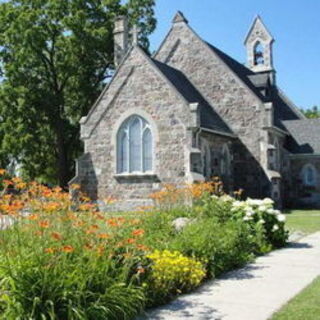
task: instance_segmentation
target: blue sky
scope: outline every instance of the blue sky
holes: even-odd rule
[[[151,49],[155,50],[161,42],[171,26],[171,21],[177,10],[183,11],[191,26],[200,36],[242,63],[246,62],[246,54],[243,41],[248,30],[255,16],[259,14],[276,40],[274,47],[274,62],[277,73],[277,83],[299,107],[305,108],[320,104],[320,0],[219,0],[156,0],[156,17],[158,21],[157,29],[151,37]]]

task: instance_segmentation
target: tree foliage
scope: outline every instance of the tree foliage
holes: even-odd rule
[[[318,107],[316,106],[313,107],[308,109],[301,109],[301,110],[306,117],[312,119],[316,118],[320,118],[320,111]]]
[[[154,0],[128,0],[124,5],[122,0],[11,0],[0,4],[0,69],[2,79],[0,89],[0,110],[1,114],[0,133],[1,144],[0,161],[5,162],[14,159],[19,162],[26,177],[44,182],[58,183],[64,187],[73,174],[74,159],[82,152],[79,137],[79,119],[86,114],[101,91],[113,68],[113,21],[117,15],[126,14],[130,17],[130,25],[137,24],[141,29],[140,44],[148,50],[148,35],[154,30],[156,22],[154,16]]]

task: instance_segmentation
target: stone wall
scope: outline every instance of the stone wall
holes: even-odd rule
[[[85,152],[89,155],[85,165],[81,165],[82,168],[87,165],[86,174],[81,174],[80,179],[84,190],[89,192],[92,197],[102,199],[110,196],[121,200],[121,209],[125,209],[125,200],[132,200],[131,203],[147,203],[149,194],[160,189],[162,183],[184,184],[186,177],[186,148],[191,147],[191,142],[188,138],[186,128],[190,126],[191,117],[189,106],[169,85],[149,59],[139,48],[135,48],[121,67],[108,89],[103,94],[99,102],[90,113],[88,117],[82,120],[82,138],[85,144]],[[132,114],[140,115],[151,124],[154,141],[154,175],[116,175],[116,134],[119,127],[124,120]],[[92,192],[92,181],[96,182],[96,193]]]
[[[289,205],[297,207],[301,206],[320,207],[320,157],[313,157],[291,156],[290,161],[290,171],[291,179],[286,182],[286,188],[288,191],[287,196],[290,200],[288,204]],[[312,165],[316,170],[316,182],[315,186],[306,186],[301,175],[303,167],[309,164]]]

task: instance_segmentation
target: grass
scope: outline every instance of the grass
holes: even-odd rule
[[[319,301],[320,293],[320,276],[309,286],[294,298],[278,312],[270,320],[320,320],[320,305]]]
[[[291,231],[298,231],[302,232],[306,234],[310,234],[315,232],[320,231],[320,210],[290,210],[292,211],[288,211],[286,216],[287,218],[286,225],[289,229]]]
[[[290,301],[278,312],[274,314],[271,320],[320,320],[320,305],[319,301],[320,293],[320,276],[311,284],[299,294]],[[287,218],[286,225],[290,231],[298,231],[309,234],[320,231],[320,210],[293,210],[288,212],[287,213]]]

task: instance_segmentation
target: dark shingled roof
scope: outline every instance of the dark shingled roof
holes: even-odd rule
[[[237,74],[240,79],[264,102],[265,98],[261,93],[259,89],[253,84],[249,77],[253,76],[257,75],[256,74],[244,65],[240,63],[220,50],[209,43],[207,43],[213,52],[219,56],[221,60],[223,60],[230,69]]]
[[[183,97],[190,103],[200,103],[200,123],[201,127],[207,128],[225,133],[232,134],[232,132],[228,126],[218,114],[214,110],[201,94],[187,78],[182,72],[159,61],[154,59],[152,60],[158,68],[163,74]]]
[[[320,154],[320,119],[302,119],[300,120],[283,121],[283,125],[290,134],[291,135],[288,139],[287,148],[290,152],[297,154]]]
[[[297,114],[284,100],[279,93],[280,92],[276,92],[274,95],[272,100],[274,104],[274,122],[276,126],[283,130],[287,130],[283,123],[284,121],[291,120],[299,120],[300,118]]]
[[[263,102],[270,101],[274,103],[274,125],[283,130],[286,130],[281,121],[290,120],[296,120],[301,118],[293,108],[283,99],[282,95],[278,92],[278,88],[276,88],[275,93],[270,97],[265,97],[259,89],[269,87],[269,77],[268,73],[256,73],[215,47],[209,43],[207,43],[213,52],[217,54],[226,64],[261,100]]]

